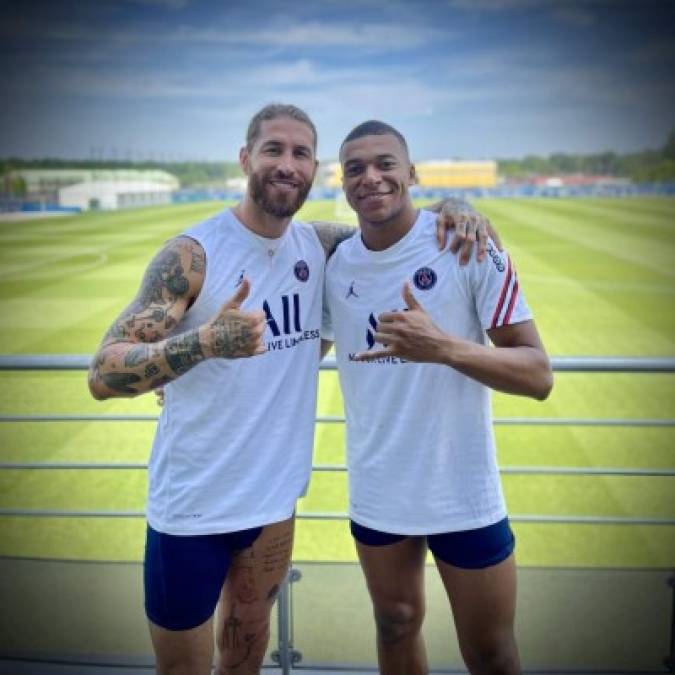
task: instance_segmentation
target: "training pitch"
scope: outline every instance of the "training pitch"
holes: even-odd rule
[[[519,278],[550,355],[675,356],[675,199],[478,200],[475,205],[493,220],[517,266]],[[91,354],[111,321],[136,292],[144,267],[162,242],[224,207],[214,202],[1,224],[0,354]],[[567,426],[496,426],[501,468],[550,467],[665,469],[675,467],[675,430],[671,427]],[[597,516],[675,518],[675,479],[667,476],[508,474],[501,476],[511,516]],[[520,565],[672,567],[675,562],[675,527],[660,525],[536,523],[515,522]],[[495,394],[495,417],[674,419],[673,374],[560,374],[550,399],[543,403]],[[146,463],[154,428],[154,422],[58,422],[5,422],[0,425],[0,462],[87,462]],[[144,469],[26,470],[0,471],[0,509],[143,511],[146,486]],[[142,518],[45,518],[0,516],[0,554],[77,559],[141,560],[145,524]],[[85,372],[2,372],[0,414],[72,414],[157,413],[153,394],[133,400],[94,402],[88,395]],[[345,520],[299,520],[294,558],[301,560],[354,560],[355,556]],[[299,512],[344,512],[346,508],[346,474],[334,472],[314,473],[308,496],[299,503]],[[343,463],[343,426],[321,423],[316,430],[315,463]],[[318,415],[342,415],[337,374],[321,372]],[[309,202],[301,214],[304,219],[336,220],[334,202]]]

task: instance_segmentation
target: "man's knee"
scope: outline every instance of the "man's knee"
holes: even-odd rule
[[[512,633],[493,637],[485,636],[471,644],[462,644],[462,652],[466,665],[471,674],[479,675],[518,675],[520,668],[518,652],[514,636]]]
[[[213,649],[213,631],[211,619],[196,628],[182,631],[170,631],[150,622],[150,633],[156,657],[156,667],[158,675],[206,675],[210,674]]]
[[[375,607],[374,613],[378,637],[383,644],[395,644],[407,638],[418,634],[421,628],[424,617],[424,602],[398,601]]]
[[[174,654],[164,655],[156,654],[156,672],[160,675],[208,675],[211,671],[211,664],[200,657],[188,654]]]

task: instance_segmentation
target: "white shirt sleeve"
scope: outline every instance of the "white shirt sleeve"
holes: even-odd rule
[[[506,251],[499,252],[494,242],[488,240],[487,257],[479,264],[473,255],[468,270],[470,277],[472,290],[478,314],[483,328],[487,330],[521,322],[532,319],[532,314],[527,304],[522,291],[513,261]]]

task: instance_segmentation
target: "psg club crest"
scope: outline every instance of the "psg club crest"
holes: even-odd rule
[[[304,260],[299,260],[294,267],[294,273],[297,279],[302,282],[306,282],[309,277],[309,268],[307,264]]]
[[[436,284],[437,276],[434,270],[428,267],[422,267],[416,271],[413,277],[413,282],[416,288],[420,290],[429,290]]]

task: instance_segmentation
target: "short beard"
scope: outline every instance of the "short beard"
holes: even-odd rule
[[[278,218],[285,218],[292,217],[301,207],[304,203],[308,195],[311,188],[311,184],[306,184],[299,188],[297,197],[291,201],[275,201],[269,198],[265,186],[265,180],[254,173],[249,176],[248,187],[251,197],[256,204],[266,213]]]

